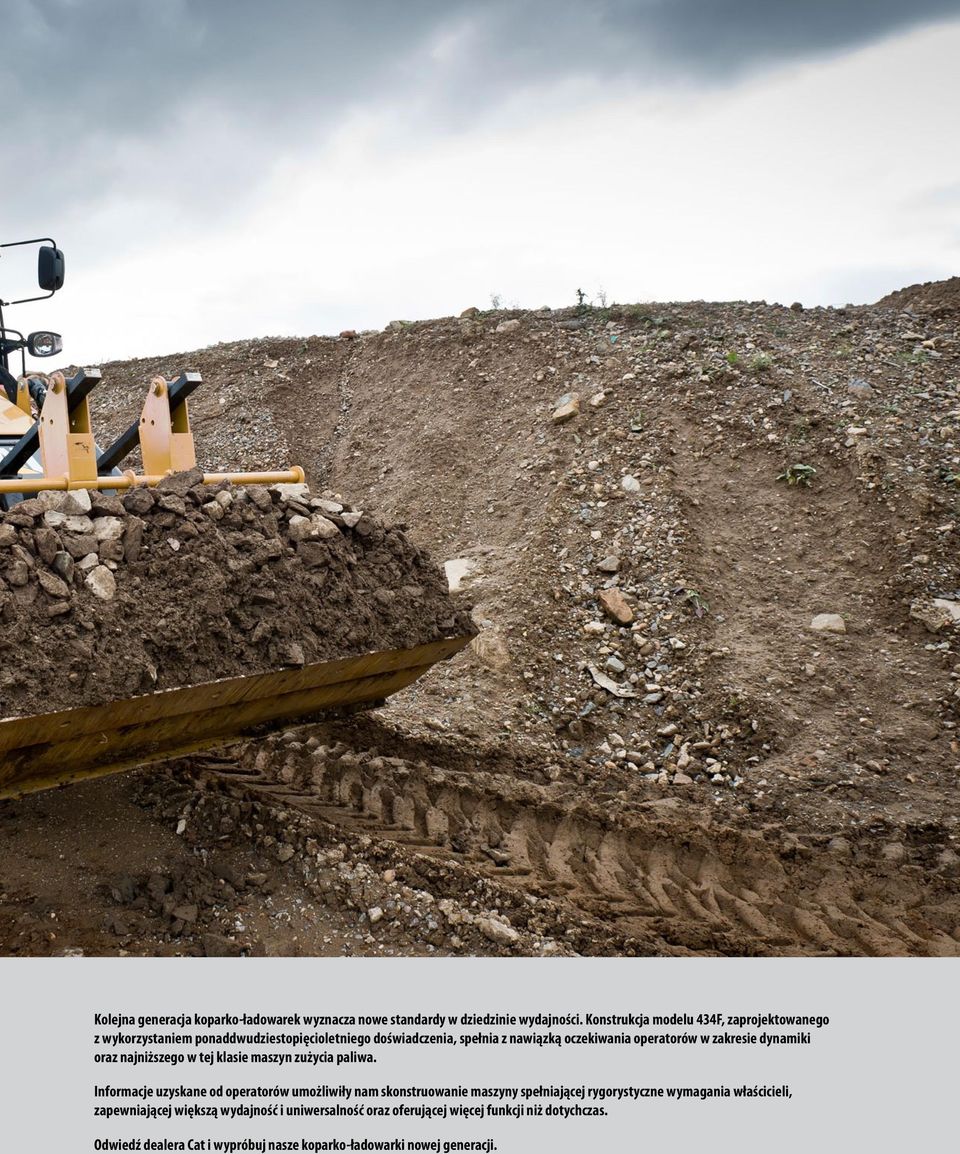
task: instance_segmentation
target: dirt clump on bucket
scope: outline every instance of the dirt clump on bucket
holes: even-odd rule
[[[397,527],[389,526],[329,493],[314,497],[305,486],[206,486],[199,471],[170,476],[155,489],[140,487],[114,494],[93,491],[43,492],[0,515],[0,716],[16,716],[102,703],[158,690],[314,663],[378,650],[405,648],[474,630],[468,614],[453,605],[442,570]]]

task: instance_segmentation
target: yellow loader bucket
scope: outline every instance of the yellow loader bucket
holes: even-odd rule
[[[342,706],[378,702],[415,681],[435,663],[449,658],[468,644],[470,636],[459,636],[404,650],[384,651],[312,665],[177,688],[91,707],[0,720],[0,798],[10,798],[225,744],[240,738],[261,726],[308,721],[328,710]]]

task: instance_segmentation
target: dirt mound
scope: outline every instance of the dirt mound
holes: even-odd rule
[[[171,476],[156,489],[135,488],[121,497],[89,492],[46,493],[17,505],[0,519],[0,606],[4,673],[0,679],[0,713],[13,716],[98,703],[152,691],[387,649],[406,648],[471,628],[469,619],[451,604],[443,574],[402,532],[332,497],[312,497],[305,487],[204,487],[199,472]]]
[[[952,277],[945,280],[929,282],[909,286],[891,293],[884,297],[877,303],[879,307],[894,307],[904,310],[928,313],[934,315],[942,315],[960,313],[960,277]]]
[[[960,448],[957,325],[953,316],[907,315],[888,307],[801,310],[761,303],[693,303],[488,313],[401,325],[358,337],[248,341],[175,356],[106,366],[93,405],[107,435],[125,425],[151,375],[198,368],[206,384],[190,401],[198,451],[207,465],[303,465],[315,486],[343,489],[395,520],[441,559],[468,562],[465,584],[481,634],[472,650],[391,702],[387,712],[399,728],[460,741],[501,740],[514,751],[544,753],[558,776],[593,794],[639,800],[690,793],[734,819],[755,820],[758,814],[834,828],[892,811],[906,820],[939,816],[950,806],[957,761],[956,630],[946,615],[960,607],[960,572],[955,545]],[[825,616],[842,632],[821,632],[812,622]]]
[[[581,952],[952,953],[957,942],[960,562],[960,351],[956,312],[940,307],[950,284],[931,291],[932,310],[890,298],[878,306],[809,310],[741,301],[482,313],[404,325],[359,337],[256,340],[106,367],[92,403],[98,436],[106,442],[135,416],[150,376],[199,369],[206,384],[189,402],[199,457],[206,469],[303,466],[315,490],[344,490],[391,521],[409,522],[411,539],[459,572],[481,633],[472,646],[370,716],[303,729],[203,760],[193,794],[157,811],[172,831],[197,816],[198,847],[220,847],[223,837],[309,876],[343,840],[357,857],[351,908],[366,931],[412,941],[400,878],[444,902],[458,894],[488,922],[486,940],[496,950],[541,952],[561,942]],[[459,908],[425,920],[444,949],[475,951]],[[305,824],[279,844],[294,812]],[[275,951],[294,946],[267,933]]]

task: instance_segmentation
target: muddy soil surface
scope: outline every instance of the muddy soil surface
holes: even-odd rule
[[[368,924],[335,898],[339,876],[320,900],[272,853],[257,850],[249,841],[228,846],[214,837],[208,847],[180,829],[183,806],[169,819],[150,804],[153,789],[142,774],[134,773],[0,803],[0,832],[4,848],[0,877],[0,946],[5,955],[24,956],[369,956],[443,953],[426,940],[373,937]]]
[[[904,290],[874,305],[810,311],[760,303],[643,305],[533,313],[479,312],[352,337],[251,341],[168,358],[108,365],[93,408],[104,437],[126,426],[153,374],[199,368],[207,384],[190,402],[199,455],[204,468],[305,466],[314,491],[349,494],[358,507],[399,524],[438,561],[454,561],[479,635],[465,652],[370,717],[292,733],[136,777],[141,815],[198,860],[215,853],[257,854],[316,910],[329,908],[390,949],[525,953],[948,954],[960,946],[960,844],[957,621],[960,616],[960,354],[953,282]],[[34,820],[28,808],[5,827],[26,838]]]

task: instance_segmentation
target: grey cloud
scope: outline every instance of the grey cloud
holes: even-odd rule
[[[960,14],[960,0],[805,0],[595,0],[594,4],[572,0],[373,0],[329,2],[310,0],[80,0],[17,0],[5,19],[5,40],[18,48],[7,56],[3,83],[8,99],[28,124],[49,113],[82,134],[95,137],[98,132],[140,134],[162,125],[173,113],[210,100],[221,101],[282,130],[305,114],[327,116],[359,101],[391,91],[402,78],[409,88],[429,79],[430,61],[422,52],[432,37],[464,27],[469,30],[468,52],[446,79],[453,98],[468,96],[476,107],[515,86],[571,74],[624,74],[642,80],[680,70],[706,82],[778,60],[843,49],[918,23]]]
[[[918,24],[960,16],[959,0],[920,0],[908,5],[899,0],[651,0],[637,4],[626,0],[614,0],[602,6],[611,25],[632,32],[674,63],[699,76],[727,76],[782,60],[846,50]]]
[[[669,82],[717,84],[783,60],[844,50],[916,24],[960,14],[959,0],[806,0],[466,0],[114,0],[9,0],[4,14],[5,64],[0,86],[7,118],[5,170],[20,175],[5,187],[5,229],[42,225],[50,212],[79,214],[113,196],[131,204],[159,198],[191,210],[238,206],[278,154],[310,148],[352,107],[389,102],[411,135],[455,129],[518,89],[572,77],[595,77],[640,85]],[[449,55],[432,50],[446,38],[454,46]]]

